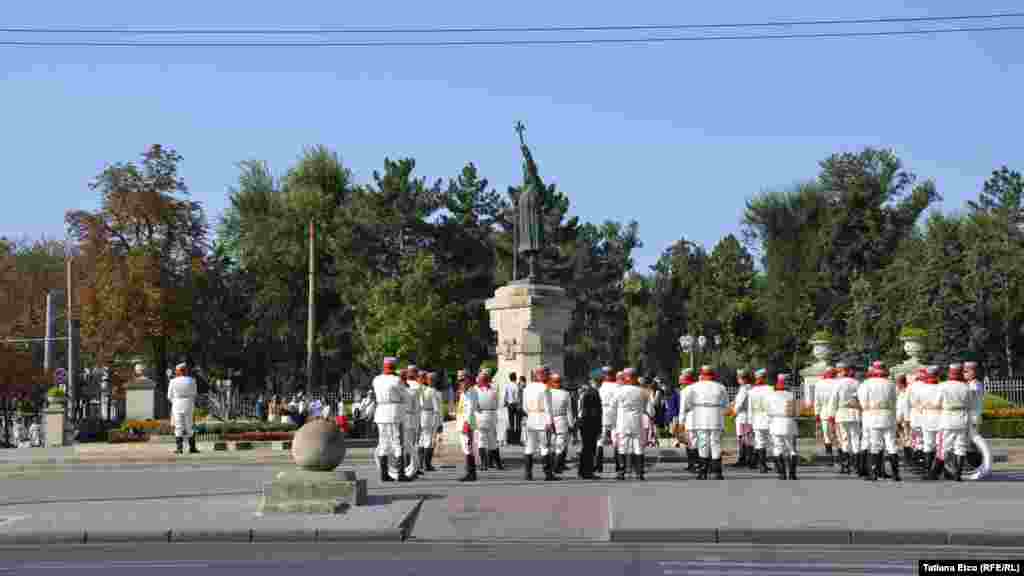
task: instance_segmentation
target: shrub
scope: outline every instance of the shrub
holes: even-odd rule
[[[926,338],[928,334],[926,330],[919,328],[911,326],[905,326],[900,332],[900,338],[909,339],[915,339],[920,340]]]
[[[291,441],[293,438],[293,433],[289,432],[245,432],[236,434],[226,434],[222,437],[224,441],[240,441],[253,442],[276,441]]]
[[[979,431],[985,438],[1024,438],[1024,418],[996,418],[998,419],[983,420],[979,427]]]
[[[113,444],[124,443],[140,443],[149,441],[149,435],[144,433],[138,433],[124,432],[117,430],[112,430],[108,432],[108,442]]]
[[[1004,398],[1000,396],[992,394],[986,394],[984,397],[984,410],[986,411],[995,410],[1014,407],[1014,404],[1008,401]]]
[[[818,341],[831,342],[832,336],[830,332],[826,330],[819,330],[812,335],[811,341]]]
[[[58,386],[54,386],[49,389],[46,395],[51,398],[65,398],[66,394],[64,390]]]

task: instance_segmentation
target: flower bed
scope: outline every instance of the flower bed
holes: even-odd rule
[[[293,432],[246,432],[242,433],[226,434],[222,436],[222,440],[236,442],[240,441],[251,442],[280,441],[291,441],[293,438]]]
[[[108,442],[113,444],[126,443],[141,443],[149,441],[149,435],[144,433],[125,432],[118,430],[112,430],[108,432],[107,437]]]
[[[987,438],[1024,438],[1024,418],[998,418],[985,420],[984,417],[979,427],[980,434]]]

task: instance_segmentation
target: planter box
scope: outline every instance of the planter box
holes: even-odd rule
[[[244,441],[242,442],[235,442],[235,450],[253,450],[253,442]]]
[[[217,451],[226,451],[228,450],[228,446],[227,442],[215,442],[214,445],[214,450]]]

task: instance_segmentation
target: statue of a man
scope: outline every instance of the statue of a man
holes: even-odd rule
[[[516,130],[519,135],[524,159],[523,167],[524,181],[519,193],[517,221],[518,243],[517,254],[526,255],[530,261],[529,278],[534,279],[536,274],[535,263],[536,256],[543,248],[544,237],[542,220],[541,216],[544,198],[544,186],[538,174],[536,165],[528,148],[525,143],[523,136],[526,127],[519,121],[516,125]]]

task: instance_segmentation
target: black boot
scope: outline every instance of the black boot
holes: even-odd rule
[[[470,482],[477,481],[475,456],[471,455],[465,456],[466,474],[458,480],[461,482]]]
[[[755,450],[752,446],[750,449],[750,456],[748,460],[748,465],[749,469],[753,470],[757,469],[758,465],[759,450]]]
[[[598,473],[602,473],[604,470],[604,446],[597,447],[596,462],[596,466],[595,471]]]
[[[389,476],[388,465],[388,456],[380,456],[378,460],[381,473],[381,478],[380,478],[382,482],[391,482],[394,480]]]
[[[175,438],[176,444],[176,448],[175,453],[178,454],[183,454],[183,447],[184,441],[183,437],[177,437]]]
[[[767,463],[768,458],[767,457],[767,449],[763,447],[760,451],[760,473],[766,473],[770,472]]]
[[[737,461],[729,466],[733,468],[738,468],[748,466],[746,447],[738,444],[737,453]]]
[[[556,481],[562,479],[555,475],[555,469],[556,465],[554,453],[549,453],[545,458],[545,481]]]
[[[626,468],[625,457],[620,454],[617,451],[615,455],[616,469],[616,480],[625,480],[626,472]]]
[[[934,461],[934,453],[923,453],[923,456],[921,468],[919,469],[919,473],[923,479],[928,479],[932,465]]]
[[[698,479],[702,480],[706,480],[708,479],[711,466],[711,461],[710,456],[706,458],[701,458],[700,470],[699,472]]]
[[[528,481],[533,481],[533,472],[532,474],[533,466],[533,455],[525,455],[524,472],[524,479]]]
[[[687,458],[687,462],[686,471],[691,472],[697,472],[697,451],[689,448],[686,449]]]
[[[848,474],[848,465],[847,454],[840,448],[838,451],[838,459],[840,466],[840,474]]]
[[[722,460],[719,458],[709,462],[713,476],[713,479],[718,480],[724,480]]]
[[[431,472],[436,471],[436,468],[432,465],[434,450],[434,448],[428,448],[425,452],[426,459],[425,463],[425,467],[426,471]]]
[[[505,470],[500,454],[500,450],[496,449],[491,452],[493,462],[495,467],[499,470]]]
[[[786,460],[781,456],[777,456],[774,458],[775,462],[775,470],[779,479],[784,481],[787,477],[786,464]]]
[[[789,462],[788,479],[791,480],[797,480],[796,471],[799,461],[799,456],[795,454],[790,456]]]
[[[870,470],[865,479],[869,481],[877,481],[880,474],[879,468],[881,467],[881,453],[876,454],[872,453],[870,456]]]
[[[908,447],[903,447],[903,462],[909,466],[913,462],[913,458],[914,454],[912,448]]]
[[[640,480],[645,480],[644,471],[644,456],[643,455],[631,455],[632,464],[635,477]]]
[[[899,459],[897,454],[891,454],[887,456],[892,469],[892,480],[899,482],[901,481],[899,470]]]
[[[965,456],[954,455],[955,472],[954,481],[959,482],[963,482],[962,475],[962,471],[964,466]]]
[[[835,463],[835,457],[834,459],[833,449],[831,444],[825,444],[825,451],[827,459],[827,467],[833,467]]]
[[[936,457],[933,457],[932,464],[929,470],[928,475],[928,480],[936,481],[943,477],[944,467],[944,461]]]
[[[197,454],[201,452],[198,450],[195,436],[191,436],[189,439],[189,454]]]
[[[556,460],[556,468],[555,472],[558,474],[564,473],[567,469],[566,461],[567,459],[567,452],[562,453],[557,455]]]
[[[480,470],[483,471],[489,470],[488,469],[487,453],[485,449],[479,448],[476,456],[478,460],[478,465]]]

